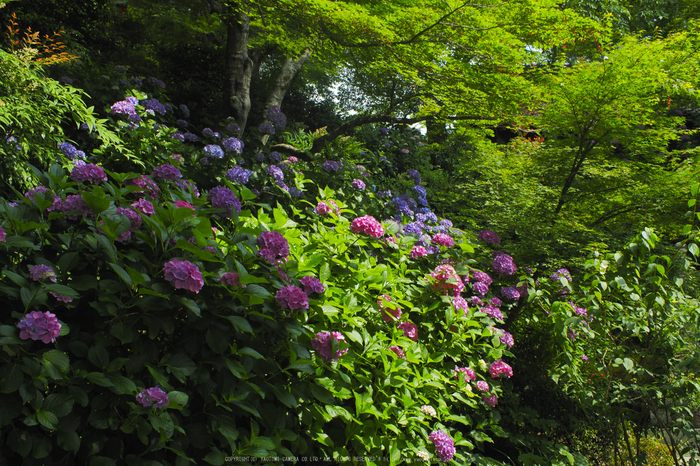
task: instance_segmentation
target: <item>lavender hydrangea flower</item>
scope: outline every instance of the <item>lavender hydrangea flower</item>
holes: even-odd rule
[[[345,340],[343,335],[338,332],[333,332],[323,331],[317,333],[315,338],[311,341],[313,347],[317,351],[324,362],[329,363],[332,361],[337,361],[340,357],[348,352],[347,348],[343,350],[337,349],[334,353],[333,351],[334,341],[336,346],[339,346],[340,342]]]
[[[277,182],[285,181],[284,180],[284,174],[282,170],[277,166],[276,165],[272,165],[268,167],[268,174]]]
[[[325,161],[321,166],[322,170],[337,172],[340,168],[340,163],[336,161]]]
[[[38,186],[38,187],[30,190],[25,193],[24,196],[36,202],[36,194],[41,192],[41,193],[50,191],[48,189],[42,186]],[[45,209],[49,212],[59,209],[61,203],[61,199],[54,192],[53,194],[54,200],[52,205]]]
[[[73,160],[75,159],[78,152],[78,149],[72,144],[68,142],[63,142],[58,144],[58,147],[61,151],[68,159]]]
[[[280,163],[281,162],[283,158],[281,154],[279,152],[273,151],[272,153],[271,151],[268,157],[269,157],[270,161],[276,164]]]
[[[232,217],[234,208],[238,214],[241,210],[241,205],[240,201],[232,190],[226,187],[218,186],[211,189],[208,198],[211,203],[212,207],[217,208],[226,209],[221,215],[225,217]]]
[[[237,154],[241,154],[243,150],[244,144],[242,141],[234,137],[229,137],[222,140],[222,144],[226,152],[233,152]]]
[[[429,435],[429,439],[435,446],[437,454],[441,462],[445,462],[446,463],[452,460],[456,452],[453,439],[445,432],[441,430],[436,430]]]
[[[164,407],[169,405],[169,399],[167,395],[160,387],[157,386],[142,390],[137,396],[136,394],[136,399],[142,406],[147,407],[153,406],[158,409],[162,409]]]
[[[250,170],[244,169],[238,166],[234,166],[234,167],[227,171],[225,175],[226,179],[232,182],[236,182],[244,185],[247,183],[252,172]]]
[[[35,341],[40,340],[46,344],[55,342],[56,337],[60,334],[61,325],[58,321],[55,315],[47,311],[43,313],[39,311],[32,311],[24,316],[16,326],[20,329],[19,337],[23,340],[31,339]]]
[[[142,198],[137,201],[131,204],[132,208],[137,209],[145,214],[150,215],[156,214],[155,213],[154,207],[153,203],[145,199]]]
[[[197,266],[186,260],[178,260],[174,259],[164,264],[164,269],[165,279],[173,285],[177,289],[185,289],[197,293],[201,290],[204,285],[202,274]]]
[[[287,118],[281,111],[279,106],[269,106],[267,113],[267,117],[274,126],[278,129],[283,130],[286,126],[287,122]]]
[[[284,309],[296,310],[297,309],[303,309],[308,310],[309,306],[308,295],[295,285],[290,285],[282,288],[276,293],[275,298],[278,304]]]
[[[561,268],[548,277],[552,280],[559,280],[560,278],[564,278],[571,283],[572,279],[570,272],[567,269]]]
[[[185,142],[185,137],[182,133],[178,132],[175,132],[171,134],[171,138],[176,139],[182,142]]]
[[[421,180],[420,173],[416,170],[412,169],[408,169],[410,170],[407,170],[407,173],[412,180],[414,181],[414,185],[418,185],[421,184]]]
[[[223,274],[223,276],[219,279],[219,283],[224,284],[230,286],[241,286],[240,283],[239,273],[227,272]]]
[[[180,104],[179,108],[184,118],[189,118],[190,116],[190,111],[188,107],[184,104]]]
[[[258,130],[260,133],[274,135],[275,133],[275,128],[272,124],[268,122],[264,122],[258,126]]]
[[[88,205],[84,201],[81,195],[69,195],[60,205],[60,211],[66,213],[70,212],[79,211],[85,216],[90,216],[95,214]],[[77,215],[66,215],[66,218],[73,220],[77,220]]]
[[[42,264],[41,264],[30,267],[30,278],[35,281],[42,279],[48,279],[54,283],[56,283],[56,275],[52,267]]]
[[[513,335],[508,332],[504,330],[500,330],[503,334],[500,338],[501,343],[503,343],[509,350],[514,344],[514,340]]]
[[[151,110],[163,116],[167,111],[165,106],[156,99],[148,99],[141,102],[144,107],[148,110]]]
[[[482,296],[484,296],[488,291],[488,285],[482,282],[476,282],[472,284],[472,290]]]
[[[366,189],[366,185],[365,184],[362,180],[357,179],[352,181],[351,186],[355,189],[360,191],[364,191]]]
[[[511,275],[515,273],[517,268],[513,261],[512,257],[506,254],[501,253],[494,258],[492,266],[495,271],[501,275]]]
[[[520,294],[516,288],[512,287],[503,287],[501,290],[501,295],[506,298],[509,299],[513,300],[517,300],[520,298]]]
[[[204,152],[205,152],[207,156],[220,159],[224,157],[224,153],[223,149],[219,146],[214,144],[211,144],[204,147]]]
[[[75,165],[70,174],[72,180],[79,183],[87,181],[91,181],[95,184],[108,180],[103,168],[93,164],[89,163],[82,165]]]
[[[6,242],[6,237],[7,235],[4,229],[0,225],[0,242]]]
[[[305,276],[300,279],[300,284],[304,287],[304,291],[308,296],[312,293],[324,293],[325,289],[320,280],[317,278],[309,276]]]
[[[182,190],[188,192],[191,190],[195,197],[199,197],[201,195],[200,194],[196,186],[192,182],[185,180],[176,180],[175,182],[176,186]]]
[[[152,175],[154,178],[164,180],[175,180],[183,177],[179,169],[174,166],[170,164],[163,164],[153,170]]]
[[[135,113],[135,108],[133,104],[125,100],[126,101],[119,101],[113,104],[110,110],[110,114],[124,114],[129,115]]]
[[[165,88],[165,83],[162,81],[154,77],[148,77],[146,81],[153,86],[161,89]]]

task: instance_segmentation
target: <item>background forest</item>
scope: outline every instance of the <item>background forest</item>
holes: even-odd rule
[[[698,465],[700,420],[697,205],[700,177],[694,166],[700,144],[700,3],[693,0],[368,0],[346,1],[316,0],[19,0],[0,4],[0,176],[0,296],[5,305],[0,322],[0,465],[375,464],[430,462],[485,465]]]

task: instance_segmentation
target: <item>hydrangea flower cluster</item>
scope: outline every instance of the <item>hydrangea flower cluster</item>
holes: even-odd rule
[[[297,309],[303,309],[308,310],[309,306],[308,295],[295,285],[292,285],[283,287],[276,293],[275,298],[278,304],[284,309],[296,310]]]
[[[413,259],[418,259],[416,258],[424,257],[428,255],[428,251],[422,246],[414,246],[411,251],[409,256]]]
[[[402,312],[401,308],[397,304],[392,304],[392,298],[386,295],[381,295],[377,302],[382,316],[383,320],[388,323],[400,319]]]
[[[499,330],[504,334],[500,337],[500,341],[509,349],[514,345],[514,340],[513,335],[508,332],[504,330]]]
[[[325,161],[321,166],[322,169],[328,171],[336,172],[340,169],[341,165],[341,163],[336,161],[332,161],[328,160],[330,161]]]
[[[420,173],[416,170],[412,169],[408,169],[410,170],[407,170],[407,173],[414,183],[414,185],[420,185],[421,183],[421,178]]]
[[[202,274],[197,266],[186,260],[183,261],[174,259],[166,263],[164,266],[165,279],[171,283],[177,289],[185,289],[193,292],[198,293],[204,285]]]
[[[211,203],[212,207],[216,208],[225,209],[225,210],[221,215],[225,217],[232,217],[234,208],[238,214],[241,210],[241,203],[233,191],[227,187],[218,186],[211,189],[208,198]]]
[[[445,432],[441,430],[436,430],[429,435],[429,439],[434,445],[436,449],[436,452],[441,462],[445,462],[446,463],[452,460],[456,451],[453,439]]]
[[[497,255],[493,260],[492,266],[495,271],[501,275],[511,275],[516,272],[517,268],[513,261],[512,257],[506,254],[502,253]]]
[[[169,399],[167,395],[160,387],[157,386],[142,390],[137,396],[136,394],[136,399],[142,406],[147,407],[153,406],[156,408],[161,409],[164,407],[169,405]]]
[[[427,416],[433,417],[437,416],[437,412],[436,412],[435,408],[429,405],[422,405],[420,409],[422,413],[426,415]]]
[[[278,185],[282,182],[284,181],[284,175],[283,171],[279,167],[275,165],[272,165],[268,167],[268,173]]]
[[[485,404],[492,408],[494,408],[497,404],[498,400],[497,396],[494,394],[490,396],[482,395],[482,399],[484,400]]]
[[[503,287],[501,290],[501,295],[506,298],[512,300],[517,300],[520,298],[520,294],[518,290],[514,287]]]
[[[141,198],[130,205],[135,209],[137,209],[147,215],[151,215],[155,214],[155,211],[153,203],[145,199]]]
[[[133,193],[138,194],[143,194],[147,192],[149,196],[154,199],[160,195],[160,190],[156,184],[151,180],[144,175],[141,175],[141,177],[128,180],[124,183],[131,186],[131,185],[136,186],[142,189],[133,191]],[[185,181],[179,180],[176,184],[185,183]]]
[[[460,310],[464,311],[463,312],[463,316],[467,315],[469,310],[467,301],[462,297],[460,296],[455,296],[452,301],[452,305],[456,313]]]
[[[237,154],[241,154],[243,150],[244,144],[242,141],[234,137],[230,137],[222,139],[222,144],[226,152],[233,152]]]
[[[336,203],[332,200],[328,200],[324,201],[320,201],[317,205],[315,210],[318,214],[323,215],[334,213],[337,215],[340,215],[340,211]]]
[[[153,170],[152,175],[154,178],[164,180],[171,180],[173,181],[182,177],[180,170],[174,166],[170,164],[163,164]]]
[[[333,332],[323,331],[316,334],[316,338],[311,341],[313,347],[319,354],[324,362],[329,363],[332,361],[336,361],[343,355],[347,353],[347,349],[342,350],[338,349],[333,352],[334,340],[338,346],[340,342],[345,340],[343,335],[338,332]]]
[[[443,233],[439,233],[435,235],[434,235],[432,239],[432,243],[442,246],[449,247],[447,248],[454,246],[454,240],[448,235]]]
[[[397,355],[397,357],[402,359],[406,359],[406,357],[403,351],[400,347],[396,345],[393,345],[389,347],[389,350],[393,352]]]
[[[258,127],[258,130],[260,133],[274,135],[275,133],[275,128],[272,124],[268,122],[263,122],[265,123],[261,123]]]
[[[289,246],[287,240],[278,231],[265,231],[260,234],[256,243],[259,248],[258,254],[268,262],[273,264],[279,260],[286,260],[286,259],[290,252]]]
[[[78,150],[75,146],[70,143],[66,142],[58,143],[58,147],[65,156],[70,160],[81,159],[85,159],[85,152]]]
[[[5,229],[0,226],[0,242],[6,242],[6,234]]]
[[[396,210],[399,215],[405,215],[409,217],[414,216],[414,211],[411,209],[406,200],[397,197],[392,198],[392,203]]]
[[[110,114],[124,114],[129,115],[135,113],[135,109],[134,104],[130,102],[125,100],[126,101],[119,101],[113,104],[110,110]]]
[[[30,278],[35,281],[42,279],[48,279],[54,283],[57,281],[55,272],[52,267],[42,264],[41,264],[30,267]]]
[[[378,221],[374,217],[367,215],[368,216],[359,217],[355,218],[351,223],[351,231],[356,234],[363,233],[375,238],[379,238],[384,235],[384,229]]]
[[[300,284],[304,287],[304,291],[308,296],[312,293],[322,293],[325,291],[325,287],[324,287],[319,279],[314,277],[309,276],[305,276],[300,279]]]
[[[249,180],[249,178],[252,172],[239,166],[235,166],[226,172],[225,176],[229,181],[239,183],[245,185]]]
[[[489,385],[486,381],[482,380],[481,380],[477,382],[476,382],[475,386],[479,391],[488,392],[490,389]]]
[[[513,375],[513,372],[511,366],[499,359],[491,364],[489,368],[490,373],[493,378],[497,378],[502,375],[504,375],[509,378]]]
[[[447,264],[443,264],[436,267],[433,273],[428,275],[433,278],[433,289],[443,294],[447,294],[450,293],[456,296],[462,292],[464,288],[464,284],[452,266]]]
[[[141,102],[141,103],[147,110],[151,110],[156,113],[163,115],[165,114],[167,110],[165,106],[160,102],[156,99],[148,99]]]
[[[461,367],[455,366],[455,369],[453,371],[455,377],[459,378],[464,375],[465,384],[476,379],[476,374],[474,370],[470,368],[465,367]]]
[[[196,186],[191,182],[187,180],[176,180],[175,185],[180,189],[187,192],[191,190],[195,197],[199,197],[200,195],[198,190]]]
[[[286,127],[287,121],[285,114],[281,112],[280,106],[269,106],[267,113],[267,117],[270,122],[278,129],[282,130]]]
[[[91,216],[95,214],[88,205],[84,201],[81,195],[68,195],[64,201],[60,205],[60,211],[64,213],[79,211],[85,216]],[[73,220],[77,220],[77,215],[66,215],[66,218]]]
[[[91,181],[96,184],[108,180],[103,168],[93,164],[89,163],[82,165],[75,165],[71,172],[70,176],[73,181],[80,183],[86,181]]]
[[[240,284],[239,273],[227,272],[223,274],[223,276],[219,279],[219,283],[224,284],[230,286],[241,286]]]
[[[405,321],[398,324],[396,327],[404,332],[404,336],[414,341],[418,341],[417,326],[411,322]]]
[[[55,342],[56,337],[60,334],[61,325],[58,321],[55,315],[49,312],[32,311],[24,316],[16,326],[20,329],[19,338],[25,340],[29,339],[36,340],[40,340],[46,344]]]
[[[482,282],[474,282],[472,285],[472,290],[476,293],[482,296],[484,296],[488,291],[488,285]]]
[[[564,278],[571,283],[572,279],[570,272],[567,269],[563,268],[561,268],[548,277],[552,280],[558,281],[560,278]]]
[[[148,77],[146,81],[153,86],[161,89],[165,88],[165,86],[164,82],[154,77]]]
[[[355,189],[360,191],[364,191],[366,189],[366,185],[365,184],[362,180],[357,179],[352,181],[351,186]]]
[[[271,162],[277,164],[281,162],[283,158],[281,154],[280,153],[276,151],[272,151],[268,156]]]
[[[484,241],[490,244],[495,245],[500,245],[500,239],[498,235],[494,232],[490,230],[481,230],[476,238],[480,241]]]
[[[209,144],[204,147],[204,151],[207,156],[220,159],[224,157],[224,151],[219,145],[213,144]]]

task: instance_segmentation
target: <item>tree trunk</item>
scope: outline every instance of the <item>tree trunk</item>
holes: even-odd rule
[[[309,58],[311,54],[311,48],[307,47],[300,56],[296,60],[288,57],[283,66],[269,95],[264,108],[264,113],[263,120],[267,122],[267,109],[272,106],[276,106],[280,107],[285,95],[288,90],[293,79],[298,73]]]
[[[226,69],[228,76],[228,86],[227,105],[242,132],[245,128],[251,107],[250,91],[251,87],[251,80],[254,64],[248,53],[248,42],[250,31],[250,21],[248,15],[242,12],[236,12],[229,20],[227,26],[226,61]]]

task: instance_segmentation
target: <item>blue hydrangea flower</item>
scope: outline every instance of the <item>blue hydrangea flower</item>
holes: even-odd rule
[[[228,180],[232,182],[236,182],[242,184],[246,184],[248,181],[251,174],[251,170],[244,169],[238,166],[235,166],[226,172],[225,176]]]
[[[240,140],[234,137],[229,137],[222,140],[222,144],[226,152],[234,152],[241,155],[244,145],[244,143]]]
[[[269,156],[270,161],[271,161],[276,164],[281,162],[282,160],[282,155],[278,152],[274,151],[270,153]]]
[[[210,144],[210,145],[205,146],[204,151],[208,156],[216,158],[220,158],[219,159],[224,157],[224,153],[223,149],[219,146],[214,144]]]

